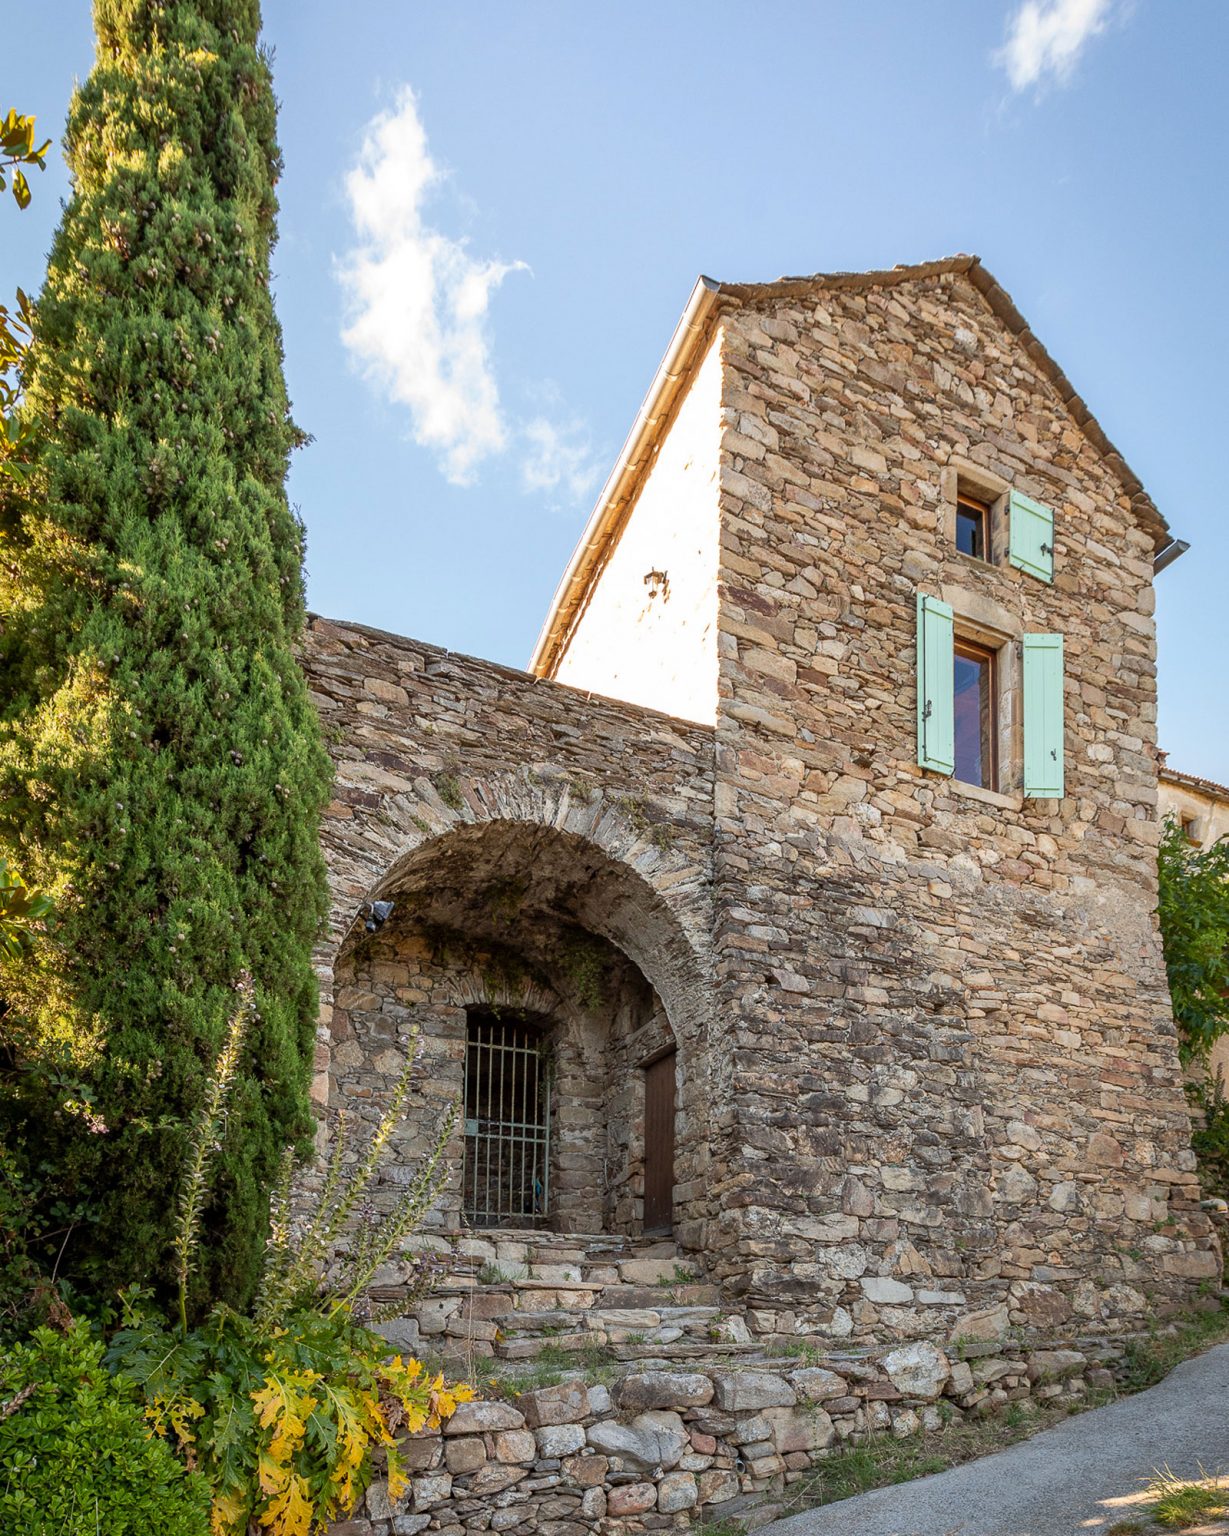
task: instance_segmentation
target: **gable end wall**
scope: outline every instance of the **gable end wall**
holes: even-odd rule
[[[945,1333],[970,1310],[1004,1304],[1014,1324],[1051,1329],[1139,1324],[1157,1295],[1178,1298],[1217,1269],[1197,1190],[1154,911],[1156,822],[1155,667],[1150,538],[1133,521],[1128,495],[1054,392],[968,280],[951,273],[919,281],[753,302],[728,317],[724,343],[716,866],[719,968],[741,1029],[734,1088],[740,1159],[726,1190],[739,1212],[722,1230],[724,1268],[776,1324],[850,1336]],[[916,766],[915,600],[919,589],[1064,637],[1067,781],[1062,801],[977,798]],[[944,474],[958,458],[1055,507],[1055,583],[957,556],[943,527]]]

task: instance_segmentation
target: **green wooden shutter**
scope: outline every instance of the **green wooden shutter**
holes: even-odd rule
[[[1064,791],[1064,725],[1063,636],[1059,634],[1024,634],[1023,640],[1024,794],[1031,797],[1062,798]]]
[[[954,732],[953,609],[940,599],[919,593],[917,603],[918,762],[923,767],[948,775],[954,771]]]
[[[1009,498],[1009,559],[1012,564],[1047,582],[1053,582],[1054,513],[1052,509],[1013,489]]]

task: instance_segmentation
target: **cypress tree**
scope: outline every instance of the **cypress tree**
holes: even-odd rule
[[[310,951],[324,912],[325,886],[317,833],[330,770],[294,647],[303,627],[302,530],[284,495],[288,453],[303,440],[290,415],[269,278],[280,164],[269,62],[258,46],[258,0],[95,0],[96,64],[70,106],[66,147],[74,188],[54,241],[26,373],[25,413],[36,429],[32,465],[21,490],[0,492],[0,850],[55,899],[56,928],[34,957],[0,975],[11,1085],[20,1081],[27,1153],[90,1213],[68,1244],[61,1268],[96,1286],[164,1279],[185,1135],[245,971],[253,978],[259,1017],[232,1100],[198,1292],[242,1304],[258,1277],[271,1183],[282,1147],[310,1129],[307,1085],[316,1005]]]

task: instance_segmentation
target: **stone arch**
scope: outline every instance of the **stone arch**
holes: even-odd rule
[[[557,1214],[573,1230],[637,1231],[643,1156],[643,1063],[671,1048],[677,1050],[676,1229],[680,1242],[699,1245],[706,1215],[712,989],[708,961],[708,870],[696,851],[662,830],[634,800],[612,798],[567,776],[521,771],[486,779],[419,779],[412,793],[387,798],[360,835],[346,838],[347,879],[335,880],[329,947],[322,955],[322,1097],[336,1105],[353,1092],[373,1102],[396,1063],[391,1040],[403,1023],[416,1023],[429,1050],[424,1092],[434,1083],[455,1086],[463,1069],[467,1010],[488,1007],[525,1010],[551,1018],[560,1091],[555,1149],[568,1146],[573,1164],[560,1163]],[[393,914],[377,934],[367,934],[363,919],[372,901],[393,901]],[[446,1226],[460,1215],[455,1197],[440,1219]]]

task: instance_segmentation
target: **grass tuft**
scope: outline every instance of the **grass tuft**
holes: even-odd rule
[[[1229,1489],[1216,1478],[1210,1477],[1200,1467],[1201,1477],[1196,1480],[1180,1479],[1166,1467],[1149,1483],[1147,1492],[1155,1500],[1149,1512],[1153,1522],[1167,1529],[1183,1530],[1200,1523],[1229,1513]]]
[[[1131,1341],[1126,1348],[1120,1379],[1120,1391],[1132,1393],[1154,1385],[1165,1377],[1177,1364],[1219,1343],[1229,1340],[1229,1305],[1222,1305],[1214,1310],[1186,1312],[1167,1329],[1156,1328],[1147,1339]]]

